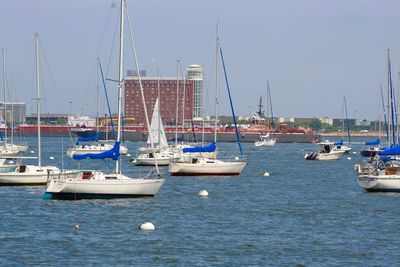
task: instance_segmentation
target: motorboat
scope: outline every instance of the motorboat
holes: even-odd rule
[[[276,138],[270,138],[269,135],[270,137],[269,132],[268,134],[261,136],[259,141],[256,141],[255,144],[256,147],[267,146],[274,146],[276,142]]]
[[[334,145],[334,143],[327,140],[326,141],[318,143],[316,144],[321,148],[316,152],[311,152],[307,154],[303,157],[307,160],[338,160],[342,157],[345,152],[342,150],[335,150],[333,149]]]

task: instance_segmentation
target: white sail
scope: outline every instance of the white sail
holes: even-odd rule
[[[161,118],[160,114],[159,105],[159,99],[157,98],[154,108],[152,118],[150,129],[151,138],[152,138],[154,144],[159,146],[160,149],[163,149],[168,148],[168,144]],[[147,142],[148,145],[150,145],[150,137],[149,135]]]

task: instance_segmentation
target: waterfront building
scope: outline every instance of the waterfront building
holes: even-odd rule
[[[22,102],[0,102],[0,119],[2,120],[6,120],[8,125],[11,125],[11,121],[15,125],[24,123],[26,118],[26,104]]]
[[[204,90],[203,75],[203,68],[199,65],[190,65],[187,69],[185,77],[141,77],[145,100],[149,118],[151,118],[153,110],[158,94],[158,82],[160,91],[160,114],[165,125],[174,125],[176,122],[176,109],[178,108],[179,112],[177,124],[182,124],[183,108],[185,109],[184,121],[187,125],[194,117],[200,117],[202,114]],[[144,111],[137,72],[133,71],[128,71],[128,76],[124,81],[124,114],[125,118],[133,118],[136,123],[145,123]],[[182,95],[185,91],[185,97]]]

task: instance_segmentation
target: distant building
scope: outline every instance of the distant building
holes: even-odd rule
[[[184,106],[185,114],[185,122],[190,121],[195,117],[200,117],[202,114],[204,89],[203,78],[203,68],[198,65],[192,65],[187,68],[187,73],[185,77],[149,77],[141,76],[142,86],[144,91],[144,95],[149,118],[151,118],[155,103],[158,96],[158,88],[160,91],[160,112],[163,122],[170,125],[176,123],[176,109],[179,109],[178,123],[182,124],[182,111]],[[127,118],[132,118],[138,123],[145,123],[145,118],[140,89],[139,80],[137,76],[132,75],[127,77],[124,81],[124,116]],[[129,74],[138,74],[132,72]]]
[[[83,115],[84,116],[70,115],[67,119],[68,125],[74,127],[92,127],[96,126],[96,119],[89,116]]]
[[[15,125],[24,123],[26,118],[26,104],[21,102],[12,102],[14,103],[8,102],[0,102],[0,120],[4,120],[5,119],[8,125],[14,124]]]
[[[339,128],[343,126],[344,124],[345,126],[346,127],[347,127],[346,124],[350,127],[352,127],[356,126],[356,121],[358,120],[354,119],[339,119],[335,118],[331,120],[333,121],[333,127],[337,127]]]
[[[41,114],[40,118],[41,124],[42,125],[60,125],[67,124],[68,119],[68,115],[64,114],[56,114],[50,113]],[[29,116],[26,116],[26,123],[31,125],[36,124],[37,124],[37,114],[33,114]]]

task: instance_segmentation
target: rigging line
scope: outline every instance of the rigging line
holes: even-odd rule
[[[388,141],[389,139],[389,133],[387,120],[385,107],[383,91],[382,86],[380,86],[380,91],[381,95],[382,105],[383,111],[384,123],[386,133],[386,137]]]
[[[233,107],[233,103],[231,95],[230,90],[229,84],[226,71],[224,59],[221,46],[219,48],[221,57],[223,68],[226,84],[228,91],[229,99],[231,107],[233,117],[236,133],[237,138],[240,151],[240,155],[243,156],[243,153],[240,141],[240,137],[238,128],[237,127],[236,117],[235,112]]]
[[[113,37],[112,43],[110,51],[109,55],[110,54],[107,64],[106,73],[106,77],[107,75],[108,77],[110,68],[111,60],[113,57],[114,46],[116,42],[115,40],[118,32],[119,20],[117,19],[115,26]]]
[[[147,109],[144,94],[143,86],[142,84],[139,65],[137,57],[135,44],[134,41],[134,37],[131,25],[130,20],[129,14],[126,2],[125,0],[124,3],[126,8],[126,12],[129,30],[134,57],[136,67],[138,71],[139,86],[140,88],[143,106],[144,106],[144,110],[146,122],[147,130],[149,134],[148,135],[149,137],[152,150],[154,151],[154,145],[152,136],[150,133],[150,126]],[[155,157],[155,164],[156,170],[158,175],[161,176],[158,164],[157,157]]]
[[[347,130],[348,136],[348,140],[350,144],[351,142],[350,132],[349,121],[348,116],[347,103],[345,95],[344,98],[344,103],[345,109],[346,119],[345,117]]]
[[[271,114],[271,124],[273,129],[275,129],[274,115],[273,112],[272,100],[270,88],[269,81],[267,80],[268,93],[269,105],[270,110]]]
[[[112,115],[110,106],[107,92],[106,85],[104,78],[104,76],[101,63],[99,59],[99,66],[102,79],[102,83],[103,85],[106,98],[107,105],[109,113],[110,120],[111,124],[112,131],[114,139],[115,141],[116,139],[116,137],[114,127]]]
[[[45,53],[43,47],[44,47],[40,39],[39,38],[41,52],[42,52],[45,63],[46,66],[49,73],[51,84],[52,82],[51,86],[53,87],[56,97],[57,101],[59,106],[57,107],[61,108],[61,113],[64,113],[64,108],[60,99],[57,88],[55,84],[53,76],[50,68],[49,65],[46,54]]]

